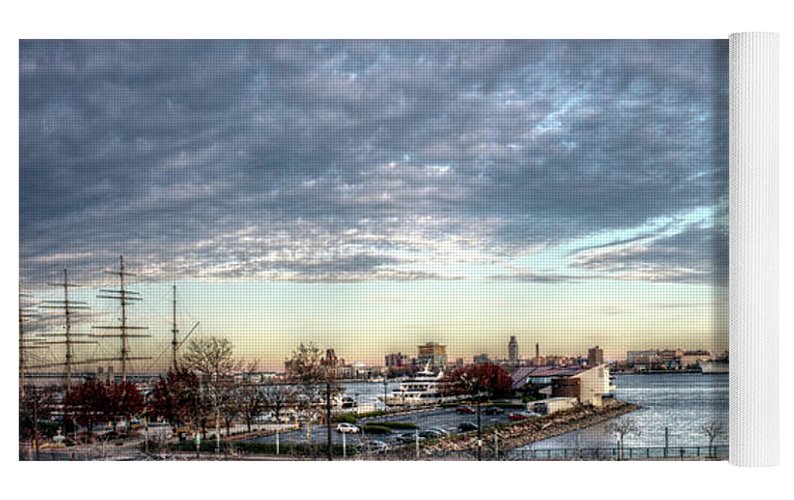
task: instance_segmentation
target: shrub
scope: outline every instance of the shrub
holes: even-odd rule
[[[409,422],[372,422],[367,425],[386,427],[392,430],[410,430],[417,429],[416,424]]]
[[[372,434],[388,434],[392,432],[392,429],[388,427],[383,425],[370,424],[366,424],[359,427],[364,432]]]
[[[333,417],[334,422],[339,423],[345,423],[356,424],[359,418],[358,416],[352,413],[342,413],[344,414],[339,414]]]

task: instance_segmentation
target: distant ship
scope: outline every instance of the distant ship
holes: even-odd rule
[[[715,361],[712,360],[708,361],[703,361],[699,363],[700,369],[703,374],[725,374],[729,373],[729,363],[726,361]]]
[[[443,376],[443,371],[437,375],[430,371],[427,365],[425,369],[417,373],[415,377],[401,381],[399,388],[395,390],[390,394],[379,398],[388,406],[404,406],[438,404],[445,400],[440,391],[440,383]]]

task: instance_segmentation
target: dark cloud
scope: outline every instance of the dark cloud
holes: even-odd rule
[[[728,278],[728,236],[724,226],[720,228],[694,226],[672,236],[659,238],[644,244],[642,239],[638,244],[608,246],[585,250],[572,256],[572,265],[604,275],[624,279],[695,283],[706,283],[721,286],[727,286]]]
[[[468,252],[499,259],[596,232],[637,226],[652,218],[718,204],[727,189],[727,41],[401,41],[389,42],[283,41],[23,41],[20,45],[20,246],[23,278],[35,280],[65,265],[87,272],[101,269],[123,253],[151,276],[257,276],[268,279],[414,279],[438,274],[409,266],[431,255],[453,257]],[[702,230],[708,241],[670,241],[680,253],[656,245],[648,260],[662,267],[685,257],[698,273],[725,274],[720,260],[711,271],[707,253],[697,250],[712,244],[718,256],[726,243],[710,230]]]

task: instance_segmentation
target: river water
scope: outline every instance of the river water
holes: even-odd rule
[[[721,446],[727,444],[728,413],[728,375],[676,374],[616,375],[616,397],[621,400],[638,404],[643,408],[620,418],[632,420],[639,432],[625,437],[625,447],[660,447],[665,445],[665,429],[668,429],[669,447],[708,446],[708,438],[702,427],[713,421],[721,422],[727,433],[714,443]],[[566,434],[535,443],[526,447],[535,450],[555,448],[607,448],[616,445],[616,436],[607,430],[608,423],[604,423],[579,431]]]

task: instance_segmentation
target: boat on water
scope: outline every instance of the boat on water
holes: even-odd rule
[[[444,397],[441,392],[440,388],[441,380],[443,376],[443,370],[437,374],[433,373],[427,366],[421,371],[417,372],[415,377],[401,380],[399,387],[390,393],[378,398],[388,406],[407,406],[436,404],[455,399],[451,397]]]
[[[708,361],[703,361],[699,363],[700,369],[703,374],[725,374],[729,373],[729,363],[726,361],[717,361],[712,360]]]

